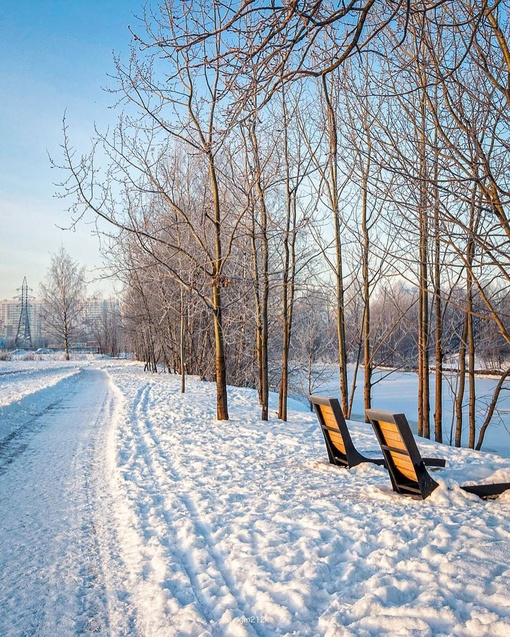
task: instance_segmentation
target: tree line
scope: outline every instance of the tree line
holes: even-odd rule
[[[365,408],[371,407],[374,366],[386,365],[414,367],[418,373],[419,434],[443,440],[442,386],[448,361],[456,358],[461,381],[456,399],[456,444],[460,445],[467,403],[468,445],[480,446],[509,372],[504,370],[477,437],[475,374],[480,356],[503,360],[510,341],[508,303],[510,226],[508,221],[510,66],[507,1],[332,2],[315,0],[180,2],[176,0],[148,6],[131,30],[132,42],[129,58],[116,57],[113,93],[121,112],[115,130],[96,132],[92,149],[86,156],[76,153],[65,121],[62,166],[68,173],[60,194],[72,198],[73,220],[93,213],[109,236],[112,265],[125,284],[124,312],[139,356],[154,370],[161,361],[171,370],[216,380],[218,419],[228,419],[227,383],[257,386],[263,419],[267,419],[269,386],[279,388],[278,418],[286,419],[290,376],[295,364],[335,359],[340,376],[339,393],[346,418],[351,413],[355,385],[363,383]],[[348,365],[354,369],[354,380],[347,378]],[[430,392],[434,373],[436,392]]]

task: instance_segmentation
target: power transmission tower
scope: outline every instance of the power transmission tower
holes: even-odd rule
[[[15,347],[32,347],[32,342],[30,326],[29,309],[29,290],[26,277],[24,277],[21,290],[20,303],[20,313],[16,338],[15,343]]]

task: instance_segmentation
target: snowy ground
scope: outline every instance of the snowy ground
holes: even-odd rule
[[[128,637],[222,635],[377,636],[506,636],[510,633],[510,492],[496,500],[484,502],[458,488],[469,481],[510,481],[510,460],[493,454],[454,449],[424,441],[419,443],[426,454],[447,457],[447,468],[433,475],[441,486],[424,502],[394,495],[383,467],[363,465],[349,471],[327,465],[324,445],[314,416],[296,405],[288,423],[278,422],[273,413],[270,423],[259,422],[256,393],[245,389],[230,390],[230,422],[216,422],[214,386],[189,379],[187,394],[181,395],[179,379],[168,375],[148,376],[137,364],[109,361],[43,362],[0,362],[0,633],[1,637],[103,635]],[[363,423],[349,423],[359,449],[377,451],[374,435]]]

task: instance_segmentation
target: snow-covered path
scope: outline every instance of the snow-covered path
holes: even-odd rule
[[[510,481],[510,460],[495,454],[451,448],[420,439],[419,444],[426,455],[447,458],[447,466],[433,475],[440,487],[425,501],[400,497],[392,492],[385,468],[366,464],[347,470],[329,465],[315,416],[295,403],[285,424],[277,420],[273,401],[269,423],[260,421],[256,391],[229,387],[230,422],[216,422],[214,385],[190,378],[184,395],[177,376],[145,374],[141,365],[116,361],[82,361],[48,366],[36,361],[0,367],[0,516],[0,637],[271,637],[280,636],[315,637],[506,637],[510,632],[510,490],[495,501],[482,501],[458,487],[470,481]],[[372,430],[363,423],[348,423],[358,449],[378,453]]]
[[[27,635],[54,637],[61,635],[109,634],[111,606],[107,591],[106,566],[113,561],[108,554],[110,548],[108,522],[105,507],[106,492],[100,482],[103,471],[105,438],[114,400],[107,375],[98,369],[84,369],[65,376],[52,386],[26,395],[21,401],[3,408],[1,415],[4,426],[10,425],[11,433],[0,441],[0,489],[1,497],[0,536],[2,540],[0,564],[0,633],[3,637]]]

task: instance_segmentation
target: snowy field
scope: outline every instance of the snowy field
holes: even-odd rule
[[[55,637],[95,635],[135,637],[208,636],[440,636],[507,637],[510,633],[510,492],[486,503],[458,487],[469,482],[510,481],[510,459],[493,454],[455,449],[420,440],[423,453],[447,458],[447,467],[433,474],[440,486],[425,502],[394,495],[384,467],[363,465],[349,471],[327,465],[324,444],[314,416],[296,403],[287,424],[276,420],[274,403],[269,424],[260,422],[255,391],[233,388],[230,393],[230,422],[216,422],[214,386],[189,378],[187,394],[181,395],[178,377],[144,374],[140,365],[127,362],[86,361],[32,361],[0,362],[0,635]],[[349,423],[359,450],[377,452],[374,435],[364,423]]]

